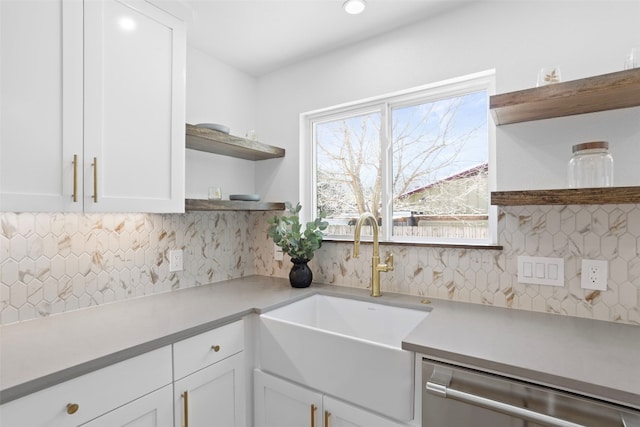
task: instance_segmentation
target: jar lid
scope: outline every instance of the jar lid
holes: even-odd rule
[[[590,149],[608,149],[609,145],[607,141],[594,141],[592,142],[588,142],[574,145],[572,148],[572,152],[574,153],[578,151]]]

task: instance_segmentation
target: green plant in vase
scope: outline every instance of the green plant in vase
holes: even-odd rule
[[[293,207],[287,202],[286,207],[290,215],[275,216],[268,220],[269,226],[267,234],[282,251],[290,256],[293,266],[289,276],[291,285],[295,287],[308,287],[312,280],[312,273],[307,264],[313,257],[316,250],[320,248],[323,237],[323,232],[328,226],[328,222],[322,220],[322,218],[317,218],[313,221],[307,222],[304,231],[300,222],[299,213],[302,207],[300,203]]]

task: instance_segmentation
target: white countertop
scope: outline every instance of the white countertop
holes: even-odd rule
[[[6,402],[38,390],[233,321],[252,313],[261,313],[318,292],[368,299],[368,290],[317,284],[305,289],[292,289],[286,279],[258,276],[251,276],[208,285],[113,303],[0,327],[0,402]],[[420,297],[386,293],[375,301],[379,303],[432,309],[431,314],[403,341],[403,348],[440,360],[444,360],[593,396],[640,409],[640,327],[570,317],[438,300],[427,306],[420,303]]]

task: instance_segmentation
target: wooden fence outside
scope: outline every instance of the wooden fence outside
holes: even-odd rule
[[[392,234],[396,237],[444,238],[467,239],[484,239],[488,238],[488,222],[484,220],[458,221],[436,221],[420,220],[417,225],[394,225]],[[327,234],[337,236],[354,236],[355,225],[330,225],[327,230]],[[362,235],[372,235],[372,227],[365,224],[362,228]]]

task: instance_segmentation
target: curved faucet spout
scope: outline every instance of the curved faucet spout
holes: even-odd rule
[[[361,231],[362,226],[365,221],[369,220],[373,228],[374,256],[379,256],[379,237],[379,229],[377,221],[371,212],[366,212],[361,215],[357,221],[354,236],[354,249],[353,254],[354,258],[359,258],[359,250]]]
[[[384,264],[380,264],[379,249],[379,228],[377,220],[372,213],[366,212],[360,216],[356,224],[354,235],[354,243],[353,258],[359,258],[359,252],[361,229],[364,222],[368,220],[371,224],[373,229],[373,243],[372,270],[371,295],[375,297],[381,296],[380,283],[380,273],[393,270],[393,255],[389,254]]]

